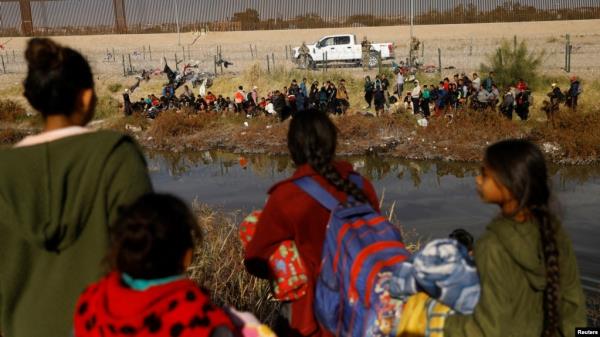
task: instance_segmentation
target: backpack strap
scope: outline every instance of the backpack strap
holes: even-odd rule
[[[359,189],[363,190],[364,180],[360,175],[356,173],[353,173],[349,175],[349,180],[356,185]]]
[[[331,211],[335,210],[340,203],[334,196],[327,191],[317,182],[313,178],[309,177],[304,177],[294,181],[297,186],[317,201],[323,206]]]
[[[340,204],[340,201],[338,200],[326,190],[317,182],[313,178],[309,177],[304,177],[294,181],[296,185],[326,208],[332,211]],[[349,175],[349,180],[355,184],[358,188],[362,190],[364,184],[364,180],[359,174],[353,173]],[[349,199],[352,199],[352,196],[349,196]]]

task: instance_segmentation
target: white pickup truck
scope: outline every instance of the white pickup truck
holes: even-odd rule
[[[343,35],[338,35],[326,36],[322,38],[314,44],[307,45],[310,54],[305,58],[300,55],[300,47],[293,48],[293,58],[301,68],[309,68],[325,62],[330,63],[352,63],[358,65],[362,64],[362,48],[361,43],[357,41],[355,35],[347,34]],[[394,49],[395,47],[393,43],[371,43],[368,63],[371,68],[377,66],[379,52],[381,52],[381,61],[394,59]]]

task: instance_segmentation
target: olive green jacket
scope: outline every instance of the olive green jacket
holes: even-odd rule
[[[470,337],[538,337],[542,335],[544,321],[543,306],[544,290],[546,286],[545,266],[539,229],[537,223],[520,223],[504,218],[498,218],[488,225],[486,232],[476,244],[474,255],[480,278],[482,291],[480,300],[473,314],[464,316],[459,315],[449,317],[445,325],[445,337],[465,336]],[[559,224],[556,238],[559,250],[560,288],[559,308],[560,312],[559,336],[574,336],[575,327],[586,327],[586,307],[577,264],[570,239]]]
[[[116,219],[118,207],[133,201],[141,195],[152,190],[144,157],[132,139],[113,132],[99,131],[60,139],[51,142],[0,151],[0,330],[6,336],[16,337],[69,336],[72,329],[72,321],[76,300],[86,285],[98,279],[104,271],[101,263],[106,254],[109,241],[108,226]]]

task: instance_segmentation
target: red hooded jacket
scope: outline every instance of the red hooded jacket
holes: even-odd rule
[[[233,332],[237,331],[228,315],[220,308],[212,304],[207,294],[198,287],[193,281],[185,279],[151,287],[144,291],[133,290],[123,284],[119,273],[113,272],[98,282],[88,287],[80,297],[77,304],[74,321],[76,337],[146,336],[161,337],[172,336],[187,337],[210,336],[216,328],[223,327]]]
[[[254,236],[246,248],[245,264],[250,273],[262,278],[267,278],[271,275],[267,268],[267,261],[281,242],[287,240],[294,240],[308,273],[308,280],[307,295],[291,303],[291,328],[303,336],[332,336],[318,324],[314,315],[313,308],[315,284],[320,268],[323,243],[325,239],[326,228],[331,212],[324,207],[294,184],[294,180],[307,176],[311,176],[342,203],[346,201],[347,196],[329,183],[308,165],[303,165],[296,170],[292,177],[276,184],[269,191],[270,196],[259,219]],[[379,202],[372,184],[365,178],[363,190],[376,211],[379,211]],[[346,162],[337,162],[335,166],[339,173],[346,179],[354,172],[352,166]]]

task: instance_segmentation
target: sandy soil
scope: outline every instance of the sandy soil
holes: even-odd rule
[[[461,71],[474,71],[490,52],[504,39],[512,39],[515,35],[528,41],[531,47],[537,50],[545,49],[548,55],[544,63],[545,72],[559,72],[564,65],[564,50],[565,34],[570,34],[573,47],[572,70],[584,77],[596,77],[600,72],[600,65],[596,62],[600,47],[600,20],[572,21],[445,25],[415,26],[415,34],[425,44],[424,59],[426,64],[438,64],[437,48],[442,49],[442,67],[452,66]],[[234,62],[234,67],[228,71],[240,71],[257,61],[266,65],[266,55],[274,54],[276,63],[291,65],[286,59],[286,46],[299,46],[303,41],[314,42],[324,35],[348,33],[356,34],[359,39],[366,35],[371,40],[377,42],[393,42],[397,45],[396,55],[399,60],[408,55],[409,26],[392,26],[388,27],[368,27],[321,29],[209,33],[198,38],[192,46],[195,36],[191,33],[181,33],[181,43],[185,50],[185,60],[197,60],[205,70],[214,71],[212,63],[218,44],[222,49],[223,57]],[[147,34],[143,35],[107,35],[54,37],[59,41],[85,53],[97,73],[122,73],[122,55],[125,54],[127,63],[131,54],[133,67],[138,69],[159,67],[163,55],[173,62],[176,52],[179,59],[184,53],[182,47],[178,46],[177,34]],[[20,56],[26,45],[27,38],[14,38],[8,45],[8,50],[4,53],[7,62],[6,67],[9,72],[20,73],[25,71],[25,65]],[[116,61],[105,61],[106,52],[116,53]],[[256,46],[257,55],[251,56],[250,45]],[[13,59],[13,49],[17,55]]]

